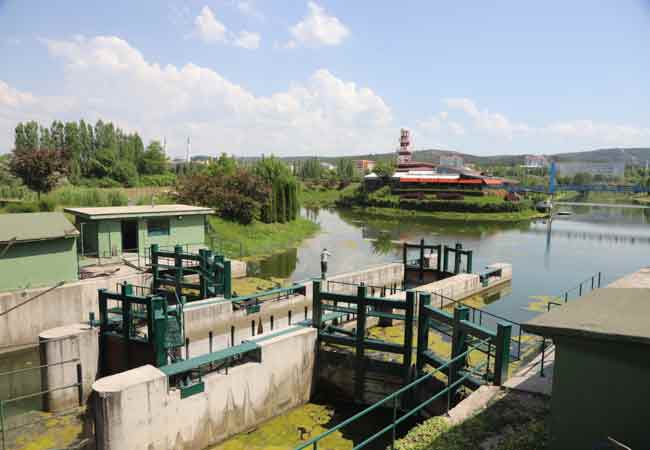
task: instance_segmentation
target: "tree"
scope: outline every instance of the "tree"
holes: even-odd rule
[[[238,166],[237,162],[234,157],[230,157],[225,153],[221,153],[218,159],[214,159],[208,164],[207,169],[207,174],[214,177],[225,176],[232,176],[237,172]]]
[[[147,175],[157,175],[165,173],[167,170],[167,159],[162,147],[158,141],[152,141],[147,147],[142,156],[139,166],[139,173]]]
[[[10,165],[12,173],[21,179],[26,186],[38,193],[39,199],[41,193],[50,191],[55,187],[59,179],[67,173],[67,162],[64,157],[62,151],[46,148],[36,148],[38,149],[16,151],[18,150],[14,150]]]
[[[376,163],[374,170],[374,173],[379,177],[385,180],[388,180],[394,174],[395,170],[395,163],[391,160],[381,160]]]

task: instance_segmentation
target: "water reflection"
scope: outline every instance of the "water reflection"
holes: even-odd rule
[[[303,242],[300,247],[272,257],[265,263],[259,265],[259,276],[280,276],[300,280],[320,275],[319,252],[325,246],[334,254],[330,259],[330,273],[346,272],[389,261],[401,261],[401,241],[417,242],[421,239],[430,244],[462,242],[465,248],[473,249],[475,271],[492,262],[508,262],[513,264],[514,276],[511,296],[486,306],[491,312],[507,314],[515,320],[524,320],[535,315],[527,307],[531,296],[557,294],[601,270],[605,281],[614,279],[648,264],[647,247],[650,243],[650,209],[586,206],[562,206],[563,210],[570,211],[572,215],[555,218],[550,228],[547,221],[511,223],[441,221],[426,217],[388,215],[376,216],[359,211],[341,210],[306,210],[302,214],[321,224],[321,233]]]

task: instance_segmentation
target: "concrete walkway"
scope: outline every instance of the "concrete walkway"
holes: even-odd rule
[[[613,288],[650,288],[650,267],[646,267],[648,268],[643,268],[633,273],[620,278],[611,283],[606,287]]]
[[[507,388],[525,392],[534,393],[551,396],[553,380],[553,371],[555,355],[555,347],[551,345],[545,350],[544,361],[544,378],[540,373],[540,367],[542,358],[541,354],[537,355],[533,360],[519,370],[516,375],[508,379],[503,386]]]

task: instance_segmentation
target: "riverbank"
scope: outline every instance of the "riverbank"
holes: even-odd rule
[[[547,217],[547,213],[541,213],[534,210],[527,210],[519,212],[495,213],[473,213],[453,212],[445,211],[429,212],[413,210],[405,210],[397,208],[363,207],[358,206],[349,208],[353,211],[363,212],[369,214],[379,217],[424,217],[448,221],[471,222],[520,222]]]
[[[256,221],[248,225],[244,225],[217,217],[211,217],[209,221],[212,232],[210,233],[213,249],[222,253],[231,258],[241,258],[245,259],[262,257],[271,255],[275,253],[285,251],[289,248],[297,246],[301,241],[315,234],[320,229],[319,225],[307,219],[300,217],[293,221],[284,223],[274,223],[268,224]]]
[[[572,192],[570,193],[565,193],[559,198],[555,198],[564,201],[591,203],[622,204],[635,204],[639,205],[650,206],[650,195],[642,193],[635,194],[635,193],[598,192],[592,192],[584,193]]]
[[[342,189],[329,189],[323,186],[312,186],[314,187],[303,186],[299,194],[301,205],[308,208],[323,208],[334,207],[341,197],[352,194],[358,187],[360,183],[352,183]]]

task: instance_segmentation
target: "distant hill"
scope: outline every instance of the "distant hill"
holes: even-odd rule
[[[612,148],[610,149],[600,149],[578,152],[562,153],[551,155],[546,155],[549,159],[557,161],[602,162],[624,162],[629,165],[645,165],[646,160],[650,161],[650,148]],[[424,150],[414,150],[413,159],[417,161],[438,163],[441,155],[455,154],[462,157],[466,163],[477,164],[482,166],[499,165],[518,165],[523,164],[527,154],[507,155],[479,156],[456,151],[437,149],[428,149]],[[334,162],[339,159],[356,159],[383,160],[395,157],[395,152],[335,157],[317,157],[322,162]],[[296,157],[282,157],[281,159],[288,162],[299,161],[315,158],[312,156],[298,156]],[[242,158],[248,160],[258,158]]]

